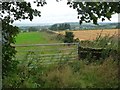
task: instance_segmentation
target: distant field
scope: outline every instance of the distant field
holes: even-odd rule
[[[16,44],[40,44],[51,43],[60,42],[54,39],[55,36],[52,34],[52,35],[45,32],[27,32],[23,33],[18,34],[17,38],[16,36]]]
[[[110,36],[114,35],[118,35],[118,29],[105,29],[103,30],[82,30],[72,31],[74,34],[75,38],[79,38],[79,40],[92,40],[96,39],[97,36],[100,35],[101,32],[101,36],[103,36],[110,35]],[[65,32],[66,31],[62,31],[60,32],[55,32],[58,33],[63,34],[64,36]]]

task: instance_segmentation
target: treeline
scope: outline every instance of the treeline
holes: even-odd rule
[[[35,32],[39,31],[39,29],[35,27],[27,27],[26,29],[22,29],[21,27],[21,32]]]
[[[118,23],[116,27],[118,29],[120,29],[120,23]]]
[[[70,24],[66,23],[63,23],[59,24],[55,24],[53,25],[48,29],[57,31],[60,30],[65,30],[69,29],[69,31],[71,27]]]
[[[34,27],[31,27],[27,30],[30,32],[38,31],[40,29],[38,29]]]

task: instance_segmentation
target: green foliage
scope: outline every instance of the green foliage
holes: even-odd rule
[[[118,86],[118,82],[117,80],[118,76],[117,72],[118,72],[117,64],[117,60],[115,63],[113,59],[109,58],[107,59],[102,63],[104,64],[101,64],[95,65],[96,62],[88,65],[85,65],[85,62],[84,64],[82,60],[82,63],[79,62],[73,63],[73,65],[77,63],[78,64],[76,65],[80,67],[74,75],[74,77],[76,76],[77,83],[79,83],[79,87],[83,87],[81,88],[86,87],[84,88],[91,87],[89,88],[97,87],[95,88],[104,87],[116,87]],[[79,79],[78,80],[76,74],[78,74]],[[74,66],[76,67],[73,67],[77,69],[78,67]],[[106,78],[104,82],[104,80],[105,76]],[[114,79],[112,82],[113,77]],[[112,70],[114,69],[115,71]],[[115,84],[112,83],[117,83]],[[105,73],[107,74],[104,74]]]
[[[74,9],[76,9],[78,13],[78,19],[80,20],[80,24],[84,23],[83,22],[83,21],[87,23],[91,22],[91,20],[94,24],[98,25],[98,19],[102,19],[102,21],[104,21],[106,17],[109,21],[111,19],[112,15],[116,13],[120,13],[120,9],[119,11],[120,6],[120,2],[85,2],[87,1],[83,2],[81,2],[77,1],[79,2],[72,0],[74,1],[68,1],[68,2],[67,4]]]
[[[82,47],[86,48],[84,50],[88,51],[87,53],[86,51],[84,55],[83,53],[83,57],[85,55],[85,56],[87,59],[87,61],[92,61],[92,62],[96,60],[97,57],[99,61],[99,58],[101,62],[103,62],[105,58],[109,57],[110,55],[114,60],[118,60],[118,56],[120,55],[118,55],[120,48],[119,50],[118,44],[120,41],[118,36],[117,35],[113,35],[111,36],[107,35],[103,37],[103,36],[100,35],[102,34],[98,35],[99,36],[95,38],[97,39],[93,41],[82,41],[80,42]],[[95,60],[91,59],[92,56],[92,59],[94,55],[95,57]],[[86,53],[88,55],[86,57]],[[95,51],[96,53],[94,53]],[[95,55],[96,54],[96,57]]]
[[[111,36],[107,35],[104,37],[98,36],[94,42],[94,47],[99,47],[104,49],[104,48],[106,49],[102,51],[102,57],[107,57],[111,55],[114,59],[118,57],[118,43],[120,42],[117,36],[115,35]],[[117,38],[116,39],[116,37],[117,37]],[[115,54],[116,54],[116,55],[115,56]]]
[[[17,34],[19,30],[17,30],[19,29],[15,26],[10,25],[16,20],[25,19],[29,19],[31,22],[34,16],[40,16],[40,11],[36,10],[37,9],[32,9],[31,4],[28,2],[29,3],[25,2],[2,2],[2,10],[0,12],[1,12],[0,14],[0,18],[2,21],[2,52],[3,50],[2,55],[2,60],[3,72],[3,76],[6,76],[9,71],[13,68],[15,67],[11,64],[15,62],[12,59],[14,56],[16,52],[15,49],[16,48],[10,45],[15,43],[15,37]],[[42,5],[46,4],[45,1],[41,1],[41,3],[36,2],[34,2],[39,4],[37,5]]]
[[[41,76],[43,71],[43,67],[36,62],[37,63],[33,63],[33,61],[27,60],[28,59],[24,60],[23,62],[19,62],[18,66],[17,64],[16,72],[9,72],[9,75],[4,79],[3,84],[3,88],[36,88],[41,87],[41,84],[43,83],[38,83],[43,81],[39,81],[41,77],[39,76]],[[37,79],[38,79],[39,79],[38,81]],[[9,80],[11,81],[8,81]]]
[[[19,30],[16,26],[9,25],[6,21],[7,20],[2,20],[2,27],[3,25],[2,30],[2,64],[3,76],[6,75],[7,72],[13,69],[14,69],[14,65],[13,64],[15,63],[14,60],[12,60],[15,55],[16,51],[15,52],[15,47],[14,47],[9,44],[14,44],[15,42],[15,36],[18,34]]]
[[[65,32],[64,44],[65,43],[73,43],[74,39],[74,37],[73,32],[67,32],[69,31]]]
[[[53,30],[58,30],[57,24],[55,24],[53,25],[48,29]]]
[[[61,34],[58,34],[56,38],[57,39],[63,41],[64,41],[64,38],[65,36]]]
[[[5,78],[3,82],[3,88],[117,88],[118,86],[119,81],[118,80],[118,66],[117,61],[115,61],[111,58],[106,58],[102,64],[95,62],[90,64],[86,64],[86,62],[81,60],[79,61],[75,61],[66,63],[61,66],[60,64],[42,65],[39,63],[34,63],[33,61],[33,67],[31,68],[29,64],[29,61],[25,60],[24,61],[24,62],[19,63],[18,67],[16,68],[16,72],[11,72],[8,77]]]
[[[62,23],[60,24],[56,24],[52,25],[49,29],[57,31],[62,30],[66,30],[71,28],[70,24],[66,23]]]
[[[120,29],[120,23],[117,23],[116,29]]]
[[[73,73],[80,72],[82,71],[80,71],[82,67],[83,68],[85,63],[80,61],[74,61],[73,63],[69,63],[69,66],[72,68],[73,72]]]
[[[29,32],[33,32],[38,31],[38,29],[34,27],[30,27],[28,30]]]

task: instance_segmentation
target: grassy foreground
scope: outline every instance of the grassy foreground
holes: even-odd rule
[[[27,61],[25,61],[18,65],[14,72],[10,72],[9,76],[3,80],[3,87],[8,88],[118,88],[119,84],[118,75],[118,67],[117,62],[115,62],[112,58],[108,58],[101,64],[97,63],[99,62],[88,64],[87,63],[85,59],[85,61],[79,60],[81,61],[75,61],[71,63],[65,62],[64,62],[61,64],[60,64],[42,65],[39,63],[33,63],[31,64]]]
[[[119,87],[118,72],[118,61],[113,59],[114,58],[111,57],[104,59],[102,63],[99,61],[97,61],[89,63],[87,59],[87,58],[84,60],[76,60],[72,62],[68,62],[64,61],[61,63],[52,64],[46,65],[42,65],[37,61],[35,60],[38,58],[35,58],[31,61],[27,60],[21,61],[23,62],[18,62],[18,64],[15,68],[14,71],[9,72],[9,74],[3,81],[3,87],[6,88],[115,88]],[[16,44],[29,44],[48,43],[60,42],[62,41],[58,41],[53,35],[54,34],[49,34],[45,32],[32,32],[30,33],[20,33],[17,38],[16,41],[17,41]]]

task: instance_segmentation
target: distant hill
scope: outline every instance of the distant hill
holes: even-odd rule
[[[81,25],[80,26],[79,22],[64,22],[70,24],[71,28],[71,30],[83,30],[87,29],[85,30],[94,29],[113,29],[119,27],[120,27],[120,23],[118,26],[118,23],[99,23],[99,25],[95,25],[91,23],[84,23]],[[41,29],[45,30],[50,28],[48,27],[52,27],[50,26],[54,24],[41,24],[39,25],[34,26],[36,25],[27,25],[29,26],[25,25],[27,26],[21,25],[23,26],[17,26],[21,29],[24,30],[28,30],[29,27],[34,27],[38,29],[39,30],[43,30]],[[58,24],[58,23],[57,22],[57,24]]]
[[[90,29],[110,29],[117,28],[115,27],[119,24],[117,23],[99,23],[99,25],[95,25],[91,23],[86,23],[88,24],[85,23],[81,25],[77,22],[75,23],[70,23],[71,27],[71,29],[75,30],[79,30]]]

